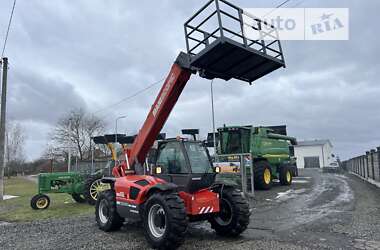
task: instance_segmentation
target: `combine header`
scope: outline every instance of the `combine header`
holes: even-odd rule
[[[142,220],[146,237],[152,247],[163,249],[176,248],[183,242],[189,221],[209,220],[212,228],[219,234],[226,236],[238,236],[248,227],[250,214],[248,202],[235,187],[225,183],[214,181],[217,174],[213,167],[207,150],[201,142],[178,138],[159,141],[155,164],[148,170],[144,165],[147,155],[192,74],[199,72],[200,76],[209,79],[217,78],[226,80],[235,79],[251,82],[285,65],[280,44],[277,39],[266,44],[264,35],[269,31],[262,29],[266,24],[258,19],[253,18],[253,25],[249,27],[261,34],[260,39],[253,40],[244,35],[246,24],[243,17],[245,14],[243,10],[224,0],[211,0],[184,24],[187,52],[181,52],[172,67],[144,123],[131,147],[124,150],[125,160],[113,169],[114,178],[103,178],[102,182],[111,184],[111,189],[101,193],[96,204],[96,218],[99,228],[105,231],[117,230],[121,227],[125,218],[133,218]]]

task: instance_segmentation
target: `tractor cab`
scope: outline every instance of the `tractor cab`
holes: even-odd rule
[[[215,177],[215,173],[207,148],[201,143],[203,142],[183,139],[171,139],[159,142],[156,158],[156,162],[153,168],[153,175],[170,183],[175,183],[178,187],[179,191],[186,191],[184,192],[192,193],[204,188],[210,187],[214,183]]]

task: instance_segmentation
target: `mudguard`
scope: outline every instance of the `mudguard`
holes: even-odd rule
[[[150,187],[147,192],[147,194],[146,196],[148,197],[153,193],[157,191],[165,192],[170,191],[177,191],[178,186],[176,184],[172,183],[159,183],[155,185]]]
[[[116,179],[117,178],[111,177],[104,177],[101,179],[102,183],[106,183],[111,184],[115,183]]]

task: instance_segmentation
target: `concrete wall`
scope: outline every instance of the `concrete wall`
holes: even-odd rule
[[[300,168],[304,168],[304,157],[319,157],[319,164],[321,168],[328,166],[330,163],[334,161],[333,157],[332,156],[332,149],[331,144],[327,143],[322,146],[323,145],[303,146],[296,146],[295,149],[295,156],[297,159],[297,167]]]
[[[343,162],[343,165],[348,171],[360,176],[361,177],[371,182],[380,182],[380,147],[378,147],[377,150],[373,150],[367,151],[365,155],[362,155]]]

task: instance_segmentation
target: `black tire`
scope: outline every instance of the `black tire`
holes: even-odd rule
[[[279,177],[281,186],[282,185],[287,186],[291,185],[293,177],[292,169],[290,167],[286,166],[282,166],[280,169]]]
[[[114,190],[107,190],[100,193],[99,197],[96,203],[95,210],[96,221],[100,229],[107,232],[117,230],[121,228],[123,224],[124,220],[117,212],[116,205],[116,196]]]
[[[100,185],[108,185],[109,187],[109,184],[101,184],[101,182],[102,176],[90,176],[85,180],[84,189],[84,193],[83,193],[86,200],[90,205],[95,205],[101,191],[104,191],[104,189],[102,189],[96,188]]]
[[[267,190],[271,189],[273,183],[272,180],[272,172],[270,164],[266,161],[259,161],[255,163],[254,164],[254,183],[255,189],[263,190]],[[268,181],[268,176],[267,178],[268,172],[266,171],[269,171],[270,175],[270,179]]]
[[[39,194],[32,197],[31,202],[30,204],[32,208],[36,210],[43,209],[47,209],[49,207],[50,203],[50,199],[47,195],[41,194]]]
[[[85,203],[86,201],[86,200],[83,194],[72,194],[72,197],[75,202],[80,203]]]
[[[228,188],[230,189],[225,189],[221,195],[220,202],[220,212],[214,217],[209,220],[211,227],[215,230],[218,235],[225,236],[235,237],[239,235],[244,231],[245,231],[249,223],[250,212],[249,209],[249,205],[246,199],[242,196],[240,192],[232,188]]]
[[[183,242],[187,231],[188,223],[185,206],[183,201],[177,193],[155,193],[145,203],[143,214],[143,223],[145,236],[148,242],[153,248],[160,249],[177,249]]]

